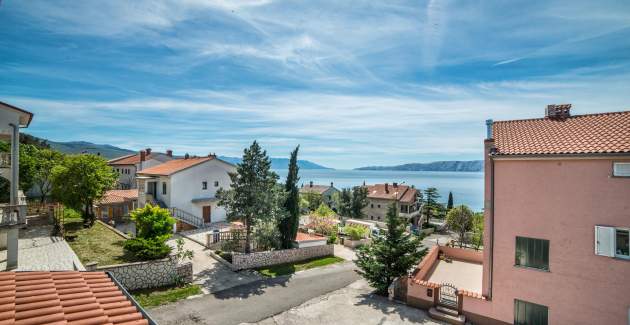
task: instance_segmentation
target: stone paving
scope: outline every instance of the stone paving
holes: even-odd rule
[[[18,244],[18,267],[15,271],[50,271],[73,270],[77,269],[84,270],[83,266],[74,252],[67,243],[66,241],[59,237],[50,236],[52,226],[35,226],[24,229],[20,229]],[[6,269],[6,249],[0,252],[0,270]]]

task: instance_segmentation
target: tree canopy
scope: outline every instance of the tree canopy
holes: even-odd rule
[[[455,207],[448,212],[446,219],[446,224],[450,229],[454,231],[458,234],[460,248],[464,244],[466,232],[471,231],[473,224],[473,214],[472,210],[465,205],[460,205]]]
[[[298,186],[299,178],[298,174],[299,170],[297,159],[299,149],[298,145],[291,154],[290,158],[289,167],[284,189],[286,193],[286,199],[284,203],[284,207],[287,213],[285,217],[280,220],[279,224],[279,228],[281,236],[282,247],[286,249],[291,248],[297,235],[300,215],[300,198]]]

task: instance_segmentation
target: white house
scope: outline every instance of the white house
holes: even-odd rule
[[[147,203],[153,203],[170,209],[174,217],[196,227],[203,227],[213,222],[226,221],[226,213],[225,209],[217,205],[216,193],[220,188],[228,189],[232,186],[228,173],[236,172],[236,166],[219,159],[214,154],[206,157],[187,157],[171,160],[156,166],[143,169],[137,173],[138,193],[138,204],[141,208]]]
[[[134,189],[137,187],[136,180],[136,176],[138,172],[144,169],[152,167],[174,159],[172,150],[167,150],[166,153],[152,152],[152,148],[147,148],[137,153],[115,158],[108,161],[108,165],[112,167],[118,174],[118,189]]]

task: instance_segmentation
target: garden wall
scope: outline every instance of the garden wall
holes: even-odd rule
[[[127,290],[131,290],[161,287],[176,284],[178,281],[187,283],[192,282],[193,271],[192,270],[192,263],[189,262],[178,265],[177,259],[172,257],[158,260],[129,263],[105,266],[98,266],[94,264],[85,266],[88,271],[94,270],[107,272],[111,272],[114,276]]]
[[[255,268],[274,265],[301,261],[313,258],[334,255],[334,245],[321,245],[321,246],[269,251],[246,254],[238,253],[233,253],[232,260],[233,269],[238,270]]]

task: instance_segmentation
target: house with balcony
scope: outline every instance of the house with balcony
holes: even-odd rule
[[[32,113],[12,105],[0,101],[0,140],[10,142],[10,152],[0,152],[0,176],[8,180],[10,184],[9,197],[9,202],[0,202],[0,249],[6,256],[6,270],[14,269],[18,267],[18,242],[19,228],[25,226],[26,222],[26,201],[20,197],[19,180],[19,149],[20,129],[28,127],[33,117]]]
[[[232,186],[229,174],[237,172],[235,166],[216,157],[212,154],[205,157],[192,157],[188,155],[180,159],[174,159],[158,165],[140,170],[137,175],[138,189],[138,206],[142,207],[148,203],[155,204],[169,209],[174,217],[188,226],[199,228],[207,227],[214,223],[226,221],[226,212],[224,208],[218,206],[217,192],[220,188],[228,189]]]
[[[167,150],[166,153],[153,152],[151,148],[147,148],[135,154],[126,155],[124,156],[109,160],[108,163],[118,175],[117,188],[122,190],[133,189],[137,189],[136,178],[136,174],[143,169],[155,166],[174,159],[172,150]]]
[[[323,202],[333,209],[336,209],[336,205],[334,195],[340,192],[337,188],[336,189],[331,181],[330,186],[326,185],[319,185],[315,184],[311,181],[306,185],[302,184],[299,190],[301,195],[305,195],[312,194],[320,196],[322,201]]]
[[[403,217],[415,222],[416,225],[421,223],[418,219],[420,216],[420,198],[418,190],[410,186],[399,184],[395,182],[391,184],[387,183],[383,184],[366,185],[368,193],[367,194],[368,204],[363,210],[364,215],[371,220],[378,221],[385,221],[387,212],[389,207],[392,203],[396,203],[399,210],[399,216]]]
[[[571,105],[548,105],[543,117],[534,119],[487,122],[487,137],[484,142],[485,170],[484,244],[482,251],[441,246],[434,247],[407,279],[407,304],[430,310],[430,316],[458,325],[467,320],[477,324],[630,324],[630,111],[577,115],[571,115]]]

